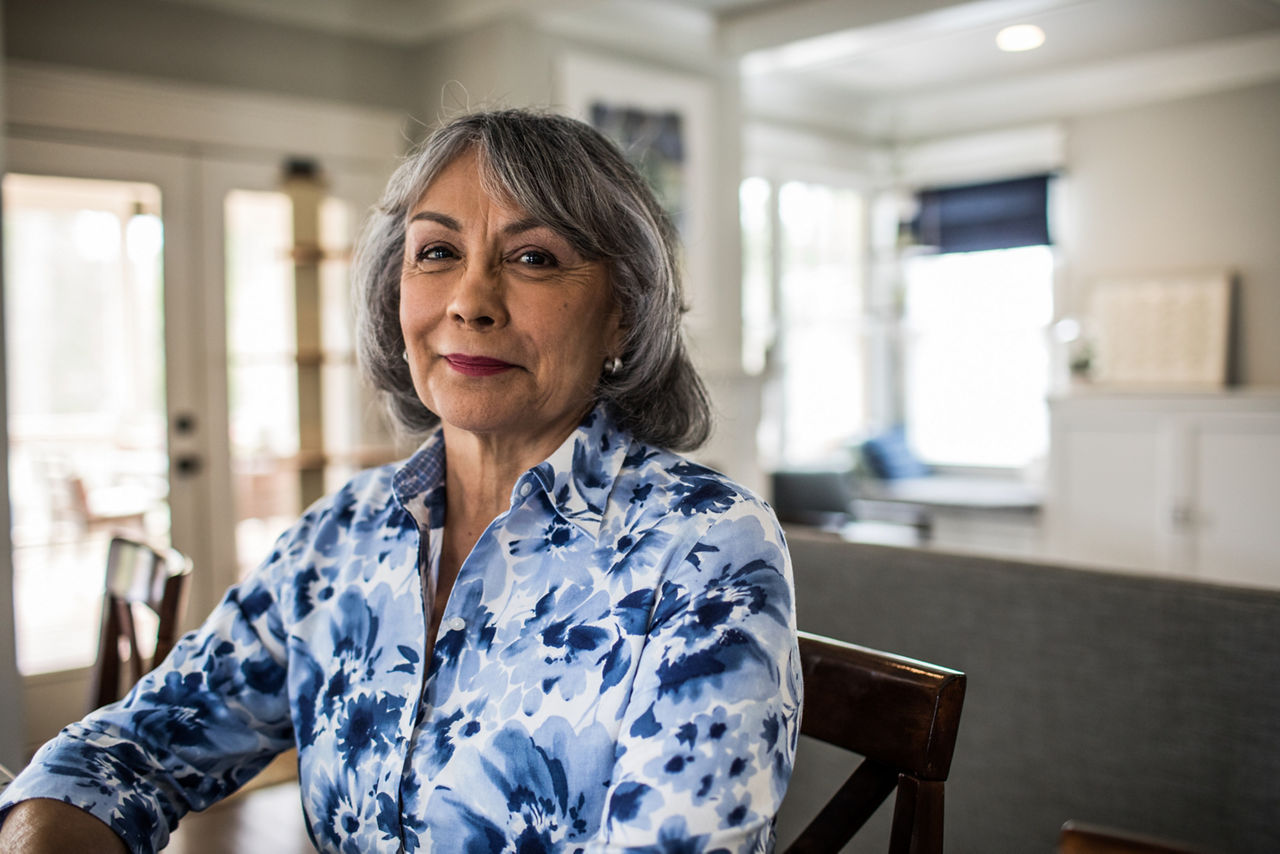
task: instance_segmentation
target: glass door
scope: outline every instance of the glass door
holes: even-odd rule
[[[370,172],[331,170],[312,162],[252,163],[211,161],[204,163],[202,192],[208,244],[222,247],[213,260],[223,287],[216,304],[207,305],[207,315],[221,317],[227,369],[225,407],[228,429],[216,454],[226,462],[216,468],[227,475],[235,522],[219,561],[229,585],[252,569],[271,551],[273,541],[311,502],[341,485],[357,470],[393,459],[404,450],[396,448],[356,370],[349,258],[366,210],[376,201],[386,176]]]
[[[117,531],[185,550],[199,563],[204,557],[193,523],[207,502],[201,487],[197,389],[187,381],[198,359],[199,337],[173,334],[189,300],[183,205],[188,201],[186,167],[179,157],[17,139],[7,143],[8,172],[3,178],[8,455],[12,524],[17,657],[25,688],[28,750],[88,710],[89,674],[96,653],[108,539]]]
[[[117,531],[158,543],[170,542],[164,382],[162,228],[160,191],[154,184],[12,173],[4,177],[9,457],[19,670],[28,675],[88,666],[94,660],[107,539]]]

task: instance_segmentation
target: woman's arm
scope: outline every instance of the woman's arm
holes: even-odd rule
[[[619,738],[618,753],[601,826],[603,838],[587,850],[594,852],[665,850],[664,845],[679,839],[687,851],[720,850],[743,852],[768,850],[774,818],[789,780],[798,732],[801,691],[790,563],[780,530],[766,506],[744,501],[718,520],[663,580]]]
[[[111,854],[128,854],[123,841],[103,822],[85,811],[56,800],[45,798],[34,798],[20,803],[7,810],[0,809],[0,851],[15,854],[52,854],[72,850],[89,850]],[[13,773],[0,764],[0,795],[14,780]]]
[[[167,842],[169,831],[186,812],[207,807],[248,780],[274,755],[293,743],[285,676],[285,638],[279,612],[265,572],[259,572],[242,585],[231,589],[200,629],[183,637],[163,663],[142,679],[122,701],[100,709],[65,729],[41,749],[0,798],[0,810],[13,806],[3,825],[4,833],[23,814],[33,819],[17,826],[33,845],[47,830],[67,831],[47,813],[51,802],[65,815],[68,809],[86,813],[90,821],[110,827],[113,840],[134,852],[157,850]]]
[[[104,854],[126,854],[124,843],[109,826],[86,811],[59,801],[50,799],[33,799],[24,801],[13,807],[0,829],[0,850],[9,854],[61,854],[72,851],[97,852]]]

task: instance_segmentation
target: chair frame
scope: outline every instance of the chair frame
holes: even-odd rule
[[[954,670],[800,631],[799,642],[805,686],[801,733],[861,755],[864,760],[787,850],[785,854],[827,854],[841,850],[896,788],[896,794],[888,854],[928,854],[943,851],[944,784],[950,769],[966,687],[966,675]]]
[[[133,537],[117,534],[111,538],[108,550],[103,611],[98,655],[94,673],[91,702],[94,709],[120,699],[122,664],[127,661],[130,686],[135,683],[167,655],[175,643],[181,618],[185,608],[186,593],[192,567],[190,559],[174,549],[161,550]],[[154,654],[145,662],[139,648],[133,608],[142,604],[159,616]],[[142,572],[128,572],[131,559],[143,561],[145,568]],[[121,654],[121,643],[127,645],[127,660]]]

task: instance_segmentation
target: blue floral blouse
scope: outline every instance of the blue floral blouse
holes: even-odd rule
[[[515,484],[509,509],[492,522],[463,564],[447,604],[431,660],[425,661],[425,631],[443,524],[444,441],[439,431],[406,463],[365,472],[308,511],[278,542],[274,552],[120,702],[93,713],[46,744],[5,794],[0,808],[30,797],[55,797],[85,808],[112,826],[135,852],[162,848],[179,817],[228,796],[281,750],[297,745],[303,805],[313,842],[324,852],[755,852],[772,848],[772,821],[791,774],[801,695],[789,558],[774,515],[762,501],[708,468],[633,440],[597,408],[551,458],[527,471]]]

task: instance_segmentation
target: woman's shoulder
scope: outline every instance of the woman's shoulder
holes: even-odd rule
[[[709,465],[673,452],[634,442],[624,462],[615,485],[615,493],[632,505],[640,504],[670,519],[701,519],[706,522],[719,517],[747,515],[762,517],[776,525],[776,520],[772,510],[764,500],[750,489]]]
[[[380,515],[396,503],[395,484],[395,474],[404,462],[396,462],[359,471],[337,489],[318,500],[306,511],[305,515],[351,518],[356,514],[367,515]]]
[[[397,517],[403,510],[396,498],[393,481],[397,465],[391,464],[359,472],[337,489],[316,501],[291,525],[281,533],[260,567],[260,579],[271,587],[308,582],[309,572],[320,566],[336,565],[345,561],[353,554],[376,554],[400,548],[396,543],[405,528],[414,524],[406,512],[403,521]]]
[[[327,542],[337,536],[364,531],[373,532],[384,529],[391,516],[399,508],[394,487],[394,477],[398,464],[389,464],[358,472],[339,488],[313,502],[283,535],[278,549],[294,550],[313,546],[319,541]]]

